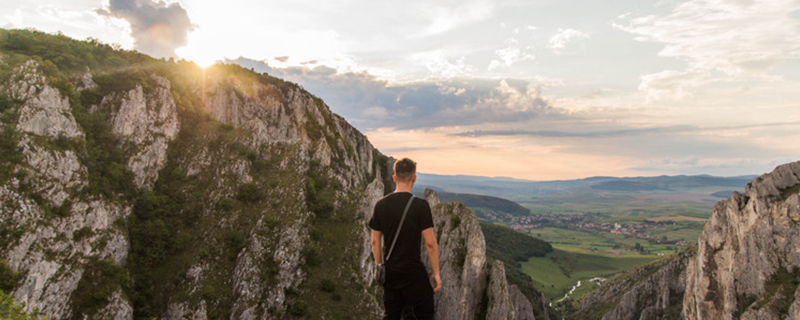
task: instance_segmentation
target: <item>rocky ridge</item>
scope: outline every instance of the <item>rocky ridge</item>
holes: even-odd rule
[[[747,185],[742,193],[734,192],[731,197],[715,204],[711,216],[699,238],[698,247],[642,267],[606,284],[582,300],[581,309],[576,313],[577,317],[591,319],[800,319],[800,250],[800,235],[800,161],[782,165],[756,179]]]
[[[685,319],[800,319],[800,253],[797,249],[800,245],[800,161],[779,166],[772,172],[761,176],[746,186],[743,193],[735,192],[730,198],[715,205],[712,215],[699,239],[697,256],[689,262],[683,311]]]
[[[424,196],[431,206],[434,222],[434,229],[439,247],[440,273],[443,285],[441,291],[435,295],[436,319],[477,319],[483,314],[488,319],[534,319],[533,308],[530,303],[515,286],[508,286],[502,261],[495,261],[490,274],[488,273],[485,240],[475,213],[463,204],[454,202],[440,203],[436,192],[426,188]],[[423,248],[422,259],[429,268],[427,257]]]
[[[364,228],[375,203],[391,186],[391,159],[380,154],[360,132],[299,86],[233,66],[219,65],[203,70],[184,62],[162,61],[92,43],[81,43],[32,31],[2,31],[1,41],[18,41],[0,51],[0,64],[12,74],[0,79],[0,119],[4,136],[13,137],[21,158],[0,154],[0,167],[11,171],[0,173],[0,257],[20,279],[10,293],[30,309],[37,308],[50,319],[131,319],[135,318],[192,319],[380,318],[379,289],[372,284],[372,262],[368,228]],[[533,319],[531,304],[514,286],[507,286],[501,262],[494,265],[491,278],[487,274],[485,242],[475,215],[465,206],[453,203],[439,204],[430,194],[441,251],[442,277],[447,287],[436,299],[439,319],[475,319],[491,307],[492,320],[516,315],[521,319]],[[26,45],[26,41],[66,43],[65,52],[31,53],[18,48],[45,48],[49,46]],[[102,69],[102,62],[75,59],[99,57],[115,62],[112,72]],[[46,60],[70,50],[85,50],[93,54],[74,54]],[[136,63],[120,70],[121,61]]]
[[[105,114],[110,132],[119,138],[117,147],[126,155],[125,170],[131,172],[133,185],[146,194],[155,190],[163,169],[171,162],[170,169],[182,171],[188,178],[205,176],[213,188],[208,188],[198,214],[219,222],[202,229],[194,237],[207,243],[210,251],[226,250],[212,229],[239,224],[218,209],[220,201],[227,204],[241,193],[240,185],[250,183],[269,199],[258,196],[252,201],[270,204],[280,212],[261,211],[240,240],[244,245],[235,257],[230,276],[213,282],[223,263],[199,259],[185,267],[184,281],[175,282],[162,318],[208,318],[224,299],[234,318],[247,319],[278,317],[297,305],[297,294],[307,277],[304,267],[308,258],[302,254],[309,244],[309,223],[316,213],[309,211],[306,172],[312,169],[331,173],[330,182],[325,174],[318,178],[342,187],[343,192],[326,194],[327,210],[335,211],[349,199],[364,203],[352,211],[354,222],[366,220],[369,200],[384,189],[376,151],[363,135],[331,111],[318,99],[292,85],[274,85],[244,77],[224,76],[225,70],[210,75],[205,87],[202,107],[217,121],[231,124],[236,136],[225,142],[241,149],[242,156],[229,156],[205,143],[187,148],[193,154],[169,154],[185,120],[178,113],[175,95],[174,81],[183,81],[167,74],[151,73],[144,82],[128,90],[111,91],[94,81],[92,71],[81,76],[73,94],[104,92],[97,105],[85,106],[92,114]],[[36,59],[13,68],[14,72],[2,86],[2,94],[18,104],[10,110],[18,114],[11,125],[19,130],[23,161],[12,168],[18,173],[0,185],[3,239],[0,257],[22,278],[13,292],[15,299],[53,319],[80,317],[130,319],[134,317],[134,303],[124,279],[96,282],[86,277],[105,278],[109,269],[126,273],[131,264],[131,220],[138,202],[87,194],[82,189],[91,183],[83,144],[87,136],[73,115],[76,110],[62,90],[54,87]],[[276,166],[274,174],[293,176],[265,187],[253,173],[253,163]],[[371,268],[363,241],[353,248],[361,263],[354,273],[366,289]],[[86,309],[86,301],[76,294],[81,287],[104,288],[110,285],[103,298]],[[203,294],[209,283],[221,281],[232,289],[233,294]],[[361,291],[364,309],[374,309],[378,304],[368,289]],[[218,133],[198,133],[213,140]],[[265,272],[275,281],[263,281]],[[265,262],[275,264],[265,271]],[[259,162],[258,156],[274,163]],[[360,230],[364,239],[368,231]],[[199,89],[203,85],[188,84]]]
[[[681,307],[685,291],[686,275],[686,266],[696,253],[690,249],[679,254],[659,260],[636,269],[618,278],[608,281],[590,294],[581,300],[581,307],[577,314],[577,318],[610,320],[615,319],[625,320],[648,319],[680,319]]]

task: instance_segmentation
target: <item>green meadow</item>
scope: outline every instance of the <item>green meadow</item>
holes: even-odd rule
[[[644,256],[634,252],[623,252],[619,255],[602,252],[588,253],[577,251],[571,251],[567,248],[560,248],[554,245],[555,250],[544,257],[534,257],[522,263],[522,270],[532,278],[535,287],[543,292],[549,302],[557,302],[580,280],[583,285],[570,296],[575,298],[591,291],[597,285],[588,280],[597,277],[610,278],[641,265],[657,259],[655,255]]]
[[[522,271],[532,278],[534,286],[543,292],[549,302],[558,302],[579,280],[583,283],[570,297],[577,298],[593,290],[598,285],[588,281],[594,277],[610,278],[662,257],[658,254],[666,256],[676,253],[684,248],[673,245],[652,244],[643,239],[593,230],[580,230],[553,228],[530,229],[529,235],[549,242],[555,250],[543,257],[533,257],[522,263]],[[697,240],[702,224],[696,221],[687,221],[695,225],[678,224],[666,227],[662,230],[653,230],[656,235],[664,234],[671,238],[684,238]],[[643,249],[644,254],[635,250],[637,245]]]

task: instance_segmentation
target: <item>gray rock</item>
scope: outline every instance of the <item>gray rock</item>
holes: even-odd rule
[[[795,272],[800,266],[800,226],[797,222],[800,215],[800,198],[797,187],[800,183],[800,161],[778,166],[774,171],[757,178],[746,187],[743,194],[735,193],[728,199],[720,202],[714,207],[712,215],[699,239],[698,253],[688,266],[687,277],[687,288],[682,311],[686,319],[757,319],[800,318],[797,286],[791,283],[768,285],[776,274],[783,273],[798,280]],[[788,288],[792,293],[789,297],[781,294]]]
[[[512,320],[517,319],[517,311],[511,298],[505,272],[505,268],[503,262],[498,260],[493,263],[486,295],[488,299],[488,303],[486,320]]]
[[[55,138],[62,136],[70,138],[84,136],[70,111],[70,106],[67,98],[62,95],[58,90],[49,85],[44,75],[37,71],[38,65],[34,60],[30,60],[24,65],[14,69],[12,78],[18,80],[10,84],[9,89],[11,97],[23,101],[23,104],[19,110],[19,119],[18,128],[24,132]]]
[[[103,106],[117,111],[112,115],[111,123],[113,132],[120,136],[123,143],[131,144],[125,149],[136,150],[130,157],[127,164],[135,176],[134,181],[140,188],[151,188],[158,177],[159,170],[163,168],[166,163],[168,143],[174,139],[180,129],[175,102],[170,89],[170,82],[166,79],[151,74],[151,79],[158,84],[146,94],[141,85],[123,95],[121,99],[113,96],[104,98]],[[118,106],[111,105],[117,100],[122,100]]]
[[[510,299],[515,310],[516,320],[535,320],[534,313],[534,309],[532,303],[528,299],[519,289],[516,285],[509,285],[509,291]],[[546,306],[542,304],[541,308],[544,312],[544,319],[549,319]],[[542,302],[546,301],[545,300],[543,294],[542,295]]]

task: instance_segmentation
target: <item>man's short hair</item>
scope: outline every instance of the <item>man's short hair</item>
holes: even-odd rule
[[[395,162],[394,167],[394,173],[398,181],[408,182],[412,180],[412,179],[416,173],[416,162],[408,158],[403,158]]]

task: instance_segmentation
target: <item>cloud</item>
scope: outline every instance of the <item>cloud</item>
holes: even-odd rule
[[[686,132],[695,131],[698,129],[687,126],[676,126],[672,127],[637,128],[621,129],[607,129],[591,131],[580,131],[580,129],[568,131],[564,130],[475,130],[453,134],[456,136],[473,137],[496,136],[522,136],[552,138],[580,138],[599,139],[613,137],[638,136],[643,135],[688,133]]]
[[[493,1],[479,0],[466,2],[460,1],[448,1],[451,3],[431,2],[424,2],[420,7],[422,15],[429,19],[429,24],[422,35],[427,36],[439,34],[452,30],[456,28],[473,22],[486,20],[492,16],[495,9],[495,5]]]
[[[507,46],[504,48],[496,50],[495,53],[501,60],[492,60],[487,70],[491,71],[500,66],[510,67],[516,62],[536,59],[534,55],[527,51],[530,51],[530,47],[522,49],[518,40],[512,38],[505,41]]]
[[[473,66],[466,63],[463,56],[454,60],[449,58],[447,54],[441,50],[422,52],[412,54],[408,59],[413,65],[422,65],[427,68],[430,77],[434,77],[449,78],[463,76],[471,74],[476,70]]]
[[[634,18],[631,14],[618,17],[625,22],[614,22],[613,27],[636,35],[635,40],[665,44],[658,56],[680,59],[688,64],[685,71],[663,71],[642,77],[640,89],[656,91],[655,96],[662,96],[671,91],[676,98],[686,97],[691,92],[686,89],[710,80],[721,81],[739,81],[768,78],[767,73],[783,61],[800,58],[800,20],[792,14],[800,9],[800,2],[780,0],[755,0],[751,1],[731,0],[691,0],[676,5],[670,14],[663,16],[652,15]],[[675,85],[677,78],[689,79],[690,84],[685,86]]]
[[[641,82],[638,89],[646,93],[646,102],[649,103],[664,99],[682,99],[691,95],[695,89],[711,81],[709,72],[704,70],[689,70],[685,71],[665,70],[657,73],[648,74],[641,77]]]
[[[541,94],[542,85],[519,80],[452,78],[444,80],[428,80],[399,84],[392,84],[367,73],[341,72],[326,66],[307,67],[273,68],[264,62],[240,58],[230,62],[300,84],[308,91],[323,98],[332,109],[362,129],[367,130],[384,127],[413,128],[429,128],[470,125],[486,123],[505,123],[523,121],[551,111],[551,107]]]
[[[108,8],[96,10],[100,14],[123,19],[129,22],[131,27],[131,35],[134,39],[134,48],[147,54],[157,57],[176,57],[175,49],[187,45],[187,34],[195,28],[191,22],[185,9],[181,7],[179,3],[168,3],[159,1],[143,0],[110,0]]]
[[[557,33],[549,39],[547,47],[556,54],[561,54],[566,52],[567,47],[571,44],[581,40],[590,38],[588,34],[574,29],[563,29],[559,28]]]

